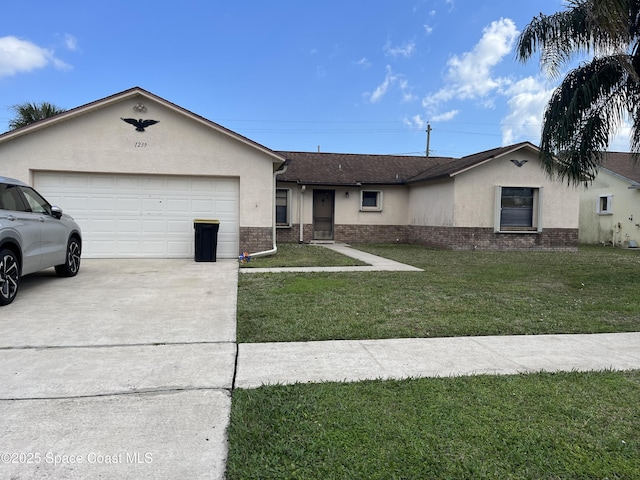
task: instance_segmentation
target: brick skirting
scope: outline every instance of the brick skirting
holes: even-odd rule
[[[399,243],[420,244],[432,247],[453,250],[547,250],[551,251],[576,250],[578,246],[578,229],[545,229],[539,233],[495,233],[493,228],[415,226],[362,225],[334,225],[334,241],[346,243]],[[292,228],[277,229],[277,241],[286,243],[290,242],[299,243],[299,227],[296,223]],[[304,224],[304,242],[312,242],[312,225]]]
[[[273,247],[272,238],[272,227],[240,227],[239,232],[240,253],[245,252],[254,253],[269,250]]]
[[[495,233],[492,228],[450,227],[411,226],[412,233],[410,243],[420,244],[433,247],[454,250],[468,250],[472,249],[485,250],[540,250],[559,251],[566,250],[573,251],[578,249],[578,229],[545,229],[538,233]]]

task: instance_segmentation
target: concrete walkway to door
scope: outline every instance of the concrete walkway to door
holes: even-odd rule
[[[343,255],[357,259],[368,264],[365,266],[336,266],[314,267],[290,267],[268,268],[241,268],[240,273],[271,273],[294,272],[360,272],[383,271],[396,271],[417,272],[422,271],[422,269],[368,253],[352,248],[346,244],[340,243],[319,243],[310,245],[319,248],[327,248]]]

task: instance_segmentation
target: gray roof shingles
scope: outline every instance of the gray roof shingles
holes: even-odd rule
[[[536,147],[526,141],[515,145],[493,149],[457,159],[449,157],[430,157],[383,155],[325,153],[279,151],[276,153],[287,159],[287,170],[278,177],[278,181],[295,182],[300,184],[335,185],[398,185],[447,177],[456,173],[525,146]]]
[[[640,184],[640,161],[636,161],[633,154],[622,152],[607,152],[604,157],[602,167],[623,177],[637,184]]]

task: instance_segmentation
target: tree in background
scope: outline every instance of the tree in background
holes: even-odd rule
[[[561,69],[581,57],[591,58],[569,72],[552,95],[544,113],[540,145],[542,163],[547,173],[573,184],[588,183],[595,177],[611,138],[627,119],[632,123],[630,147],[634,155],[640,153],[640,0],[568,0],[567,10],[551,15],[538,15],[521,33],[518,43],[517,58],[525,63],[538,51],[542,69],[552,76],[559,76]]]
[[[14,130],[29,125],[35,122],[64,112],[65,110],[47,102],[42,102],[38,104],[34,103],[25,103],[12,106],[11,108],[14,112],[15,116],[9,123],[9,129]]]

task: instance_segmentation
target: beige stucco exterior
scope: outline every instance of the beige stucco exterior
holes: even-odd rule
[[[628,188],[633,182],[602,168],[590,186],[582,191],[580,199],[580,209],[579,220],[580,224],[579,241],[586,244],[598,244],[620,246],[627,246],[630,239],[640,243],[640,190]],[[611,198],[611,213],[598,213],[598,204],[602,195]]]
[[[283,161],[271,151],[142,90],[133,89],[122,94],[65,113],[57,117],[0,137],[0,172],[4,175],[33,183],[34,172],[43,171],[88,172],[230,177],[239,178],[240,198],[240,227],[272,227],[273,207],[273,173]],[[120,118],[141,118],[159,120],[158,124],[146,128],[144,132],[140,132]],[[145,109],[143,113],[133,108],[140,103]]]
[[[410,221],[412,225],[467,227],[480,228],[493,228],[496,220],[496,187],[531,187],[542,189],[542,228],[578,229],[579,194],[578,190],[550,179],[541,168],[536,152],[526,147],[505,157],[495,158],[456,174],[452,177],[433,181],[411,187],[410,200]],[[527,160],[519,168],[511,159],[519,161]]]
[[[409,225],[421,225],[454,226],[455,196],[454,182],[450,179],[429,182],[425,184],[411,185],[409,199]]]
[[[536,152],[524,148],[505,157],[497,158],[455,176],[455,225],[461,227],[494,227],[496,212],[496,186],[509,187],[534,187],[542,190],[542,228],[554,228],[571,229],[578,228],[579,196],[578,189],[550,179],[542,169]],[[528,161],[520,167],[516,166],[511,160]]]

